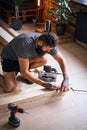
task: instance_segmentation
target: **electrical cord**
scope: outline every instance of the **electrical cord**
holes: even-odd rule
[[[83,90],[75,89],[71,87],[71,89],[74,93],[75,91],[82,92],[87,92],[87,90]]]

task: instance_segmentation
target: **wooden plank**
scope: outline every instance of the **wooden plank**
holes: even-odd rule
[[[77,43],[86,48],[87,48],[87,43],[82,42],[76,39],[76,43]]]
[[[1,27],[0,28],[0,43],[4,46],[8,43],[13,39],[13,35],[12,37],[6,30]]]
[[[6,31],[13,37],[15,37],[19,35],[15,30],[10,27],[10,26],[0,19],[0,26]]]
[[[1,54],[3,47],[3,46],[0,41],[0,54]],[[1,56],[0,58],[1,60]]]
[[[5,93],[0,94],[0,117],[6,114],[8,114],[7,104],[10,103],[14,103],[19,105],[25,109],[32,108],[36,106],[42,105],[53,101],[63,99],[61,98],[65,95],[63,94],[64,95],[59,95],[61,94],[55,91],[49,91],[44,88],[43,88],[40,86],[35,85],[36,87],[32,89],[33,90],[29,92],[29,90],[25,92],[21,91],[20,90],[9,94],[5,94]]]

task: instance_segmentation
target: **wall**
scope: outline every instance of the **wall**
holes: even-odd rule
[[[71,6],[73,10],[74,8],[76,11],[80,11],[81,10],[87,12],[87,6],[74,2],[71,2]]]
[[[73,20],[72,23],[74,25],[76,25],[72,27],[75,31],[75,35],[76,41],[80,43],[80,41],[83,46],[84,42],[87,46],[87,6],[80,4],[79,4],[75,2],[71,2],[71,5],[72,9],[76,11],[76,12],[80,12],[80,13],[77,13],[77,17],[78,15],[77,20]],[[79,11],[83,11],[81,12]]]

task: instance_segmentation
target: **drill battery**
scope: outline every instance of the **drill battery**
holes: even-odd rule
[[[20,119],[16,118],[18,117],[12,118],[14,117],[9,117],[8,121],[9,123],[10,124],[15,127],[16,127],[20,126]]]
[[[15,116],[16,112],[22,113],[26,113],[29,114],[26,112],[21,108],[20,108],[16,105],[12,103],[9,103],[7,107],[8,107],[8,108],[11,112],[10,111],[10,116],[8,120],[8,123],[15,127],[21,126],[20,125],[20,119],[19,119]]]

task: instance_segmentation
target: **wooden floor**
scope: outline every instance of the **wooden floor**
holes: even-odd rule
[[[87,130],[87,92],[74,92],[71,90],[65,94],[60,100],[52,101],[51,103],[47,103],[43,105],[37,107],[29,106],[32,105],[28,103],[27,113],[28,111],[29,113],[29,115],[23,114],[17,114],[17,117],[20,118],[21,122],[21,123],[20,127],[16,128],[18,130],[25,130],[23,129],[30,130],[73,130]],[[87,49],[73,42],[71,43],[62,44],[58,45],[58,47],[61,52],[65,57],[68,67],[70,79],[71,84],[74,89],[87,90]],[[8,125],[8,121],[9,113],[0,118],[0,130],[6,130],[13,129],[12,127]],[[25,95],[29,95],[30,97],[31,89],[32,86],[35,90],[35,87],[32,85],[30,86],[26,84],[26,87],[20,85],[24,83],[22,83],[20,82],[18,86],[24,91],[25,91]],[[57,65],[49,56],[49,64],[53,65],[53,66],[57,67]],[[18,92],[17,96],[16,98],[20,99],[20,94],[23,92]],[[38,89],[40,89],[42,93],[43,91],[41,87],[42,86],[38,86]],[[50,93],[50,101],[53,94],[54,93]],[[7,98],[5,95],[1,94],[4,98],[6,101],[5,97]],[[2,100],[0,96],[0,102],[3,102],[3,98]],[[14,98],[15,97],[11,95],[13,101]],[[38,101],[42,98],[40,97],[39,97]],[[25,105],[23,105],[23,108],[25,108]],[[18,104],[21,106],[22,106],[22,104]],[[28,87],[30,87],[29,91],[28,88]]]

